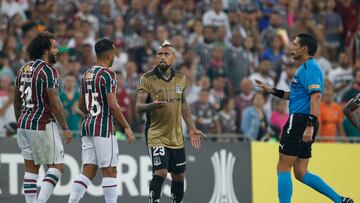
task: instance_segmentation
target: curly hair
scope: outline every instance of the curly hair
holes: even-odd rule
[[[45,31],[47,32],[42,32],[37,35],[29,44],[27,48],[27,52],[30,59],[31,60],[41,59],[45,53],[45,52],[51,48],[51,40],[56,38],[54,36],[54,35],[49,32]]]

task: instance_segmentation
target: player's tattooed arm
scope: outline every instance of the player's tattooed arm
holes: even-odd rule
[[[57,89],[49,88],[47,90],[47,95],[49,99],[50,107],[54,116],[62,129],[64,140],[65,143],[70,143],[72,140],[72,133],[68,127],[63,106],[58,95],[58,91]]]
[[[160,108],[164,106],[168,102],[162,101],[161,101],[156,98],[155,99],[154,101],[150,103],[146,103],[147,98],[148,100],[149,95],[146,91],[142,90],[140,90],[137,92],[136,101],[136,111],[139,113],[146,112],[150,111],[155,108]]]
[[[355,102],[354,99],[351,99],[344,107],[343,112],[344,114],[349,120],[353,125],[354,126],[360,131],[360,124],[355,117],[353,113],[357,108],[359,108]]]
[[[21,94],[17,88],[16,87],[14,98],[14,106],[15,116],[16,120],[18,120],[21,114],[21,96],[20,96]]]
[[[47,89],[47,95],[49,99],[50,106],[53,114],[58,122],[61,128],[64,129],[68,130],[68,127],[64,110],[63,111],[63,106],[58,96],[58,90],[54,89]]]
[[[196,129],[196,127],[191,117],[190,109],[188,104],[187,103],[185,94],[184,92],[186,91],[183,91],[183,96],[182,111],[181,109],[182,116],[189,130],[190,140],[193,147],[198,150],[201,146],[201,136],[205,136],[204,135],[200,130]]]
[[[186,124],[189,129],[195,129],[195,125],[192,119],[190,109],[185,96],[183,96],[182,110],[181,108],[181,110],[182,116]]]
[[[87,113],[88,113],[86,108],[85,99],[84,95],[81,95],[80,97],[79,104],[79,108],[83,113],[83,114],[87,115]]]

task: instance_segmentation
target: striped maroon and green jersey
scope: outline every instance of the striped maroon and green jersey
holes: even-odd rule
[[[99,66],[94,66],[85,72],[81,81],[81,93],[85,99],[85,105],[88,113],[83,121],[82,125],[82,129],[81,136],[91,136],[110,137],[113,133],[113,117],[109,109],[107,98],[107,94],[116,92],[116,77],[114,72],[106,68]]]
[[[21,110],[21,114],[18,120],[17,125],[18,128],[34,130],[45,130],[46,124],[50,122],[55,120],[50,107],[50,103],[49,99],[47,95],[47,89],[59,89],[58,80],[59,74],[57,70],[42,60],[39,59],[35,61],[31,61],[26,64],[18,71],[16,81],[16,87],[21,94],[22,103]]]

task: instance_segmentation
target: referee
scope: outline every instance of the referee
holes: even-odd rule
[[[301,64],[290,84],[290,92],[269,87],[262,81],[256,80],[257,86],[267,93],[270,93],[277,97],[284,99],[289,100],[289,108],[290,116],[284,128],[280,139],[279,150],[280,155],[277,167],[278,179],[278,195],[280,203],[290,203],[292,194],[292,183],[290,171],[293,166],[296,179],[331,199],[334,203],[354,203],[351,198],[341,196],[322,180],[320,177],[309,172],[307,168],[311,155],[311,148],[318,130],[319,124],[317,118],[319,111],[319,106],[323,89],[323,77],[319,65],[313,57],[317,49],[317,41],[311,34],[299,34],[290,45],[290,49],[293,59]]]

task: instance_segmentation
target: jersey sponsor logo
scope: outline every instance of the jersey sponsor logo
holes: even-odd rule
[[[320,89],[320,85],[316,84],[311,84],[313,85],[309,85],[308,88],[309,90],[314,89]]]
[[[176,86],[176,90],[175,90],[177,94],[181,94],[182,92],[182,88],[180,86]]]
[[[213,194],[209,203],[216,203],[220,202],[225,203],[239,203],[234,191],[233,180],[233,171],[236,159],[236,157],[230,152],[228,152],[224,149],[214,153],[211,158],[212,164],[214,169],[215,181],[214,187]]]
[[[94,73],[90,72],[87,72],[84,77],[86,81],[91,80],[93,80],[94,76]]]

